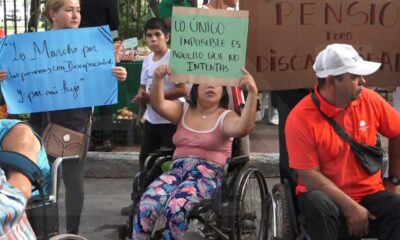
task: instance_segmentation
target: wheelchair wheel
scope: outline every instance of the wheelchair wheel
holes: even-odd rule
[[[59,234],[61,235],[54,236],[49,239],[50,240],[87,240],[87,238],[77,235],[71,234]]]
[[[270,210],[269,218],[270,218],[268,233],[272,237],[267,239],[281,239],[290,240],[295,239],[295,234],[291,219],[291,212],[292,210],[290,206],[290,201],[289,203],[291,197],[286,189],[284,184],[280,183],[274,186],[272,190],[273,206]]]
[[[231,228],[230,239],[237,240],[263,240],[265,237],[267,232],[268,214],[269,202],[267,185],[262,174],[254,167],[246,167],[240,171],[236,179],[234,187],[233,204],[230,215],[231,219]]]

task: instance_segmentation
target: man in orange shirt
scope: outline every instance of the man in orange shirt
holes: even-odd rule
[[[364,61],[352,46],[344,44],[331,44],[318,54],[314,66],[318,82],[314,88],[314,94],[319,103],[319,110],[310,95],[306,97],[293,109],[288,118],[285,130],[290,166],[298,172],[298,183],[296,191],[300,214],[304,217],[307,234],[313,239],[347,239],[353,236],[360,237],[368,235],[371,229],[379,229],[378,234],[379,239],[399,239],[400,233],[400,114],[374,91],[364,88],[365,82],[363,76],[372,74],[379,69],[380,63]],[[335,121],[347,134],[357,142],[372,145],[376,145],[378,132],[389,139],[389,178],[382,181],[380,171],[370,174],[366,172],[353,153],[348,143],[337,134],[330,124],[322,115],[320,110]]]

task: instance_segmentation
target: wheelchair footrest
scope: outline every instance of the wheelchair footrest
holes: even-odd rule
[[[188,219],[197,218],[195,217],[201,214],[204,213],[213,209],[213,200],[211,199],[207,199],[209,200],[203,200],[200,205],[200,203],[194,206],[194,207],[190,213],[188,217],[190,218]]]

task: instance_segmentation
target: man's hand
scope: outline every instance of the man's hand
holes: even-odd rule
[[[138,93],[136,95],[131,101],[131,102],[136,103],[143,105],[145,105],[150,102],[150,94],[145,91],[141,89],[140,89]]]
[[[334,184],[319,171],[319,169],[315,169],[313,170],[297,170],[300,178],[305,185],[310,190],[317,190],[321,191],[325,193],[339,206],[343,213],[346,220],[348,230],[349,234],[354,236],[361,237],[367,235],[369,230],[369,220],[375,220],[375,216],[372,215],[368,210],[358,203],[352,199]]]
[[[385,190],[386,190],[393,193],[400,195],[400,185],[396,185],[392,183],[392,182],[387,179],[384,179],[383,183],[384,183]]]
[[[350,235],[358,237],[362,237],[368,235],[369,229],[369,220],[374,220],[376,219],[374,215],[372,214],[365,208],[361,205],[357,203],[355,203],[347,209],[342,209],[344,213],[346,220],[348,231]]]

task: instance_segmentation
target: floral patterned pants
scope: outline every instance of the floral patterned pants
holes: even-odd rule
[[[188,227],[186,219],[188,215],[195,205],[203,200],[212,198],[221,184],[223,173],[223,168],[209,161],[191,157],[183,157],[175,160],[172,165],[169,171],[163,174],[153,182],[149,186],[142,196],[136,212],[133,228],[133,239],[149,239],[154,227],[155,221],[162,212],[166,220],[164,235],[164,239],[172,240],[173,239],[183,239],[184,234]]]

